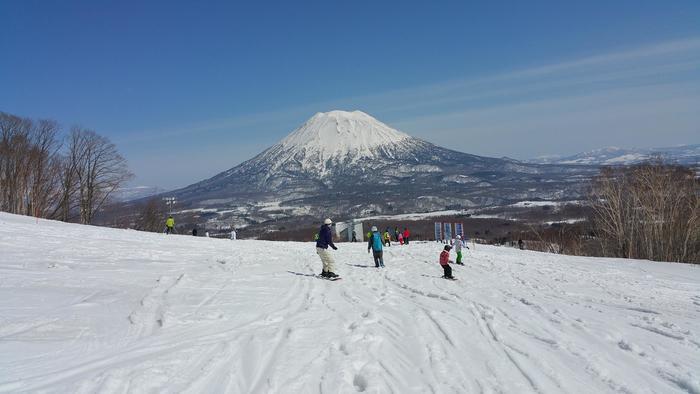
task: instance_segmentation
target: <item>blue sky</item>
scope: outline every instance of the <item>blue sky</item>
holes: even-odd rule
[[[130,162],[138,184],[178,187],[206,178],[248,159],[287,134],[316,112],[336,109],[363,110],[396,128],[434,143],[474,154],[526,158],[549,154],[569,154],[605,146],[645,147],[700,143],[700,1],[610,1],[370,2],[199,2],[15,1],[0,1],[0,111],[36,118],[56,118],[66,129],[75,124],[94,129],[112,139]]]

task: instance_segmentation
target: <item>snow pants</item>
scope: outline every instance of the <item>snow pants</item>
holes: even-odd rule
[[[323,266],[323,271],[330,272],[334,272],[334,264],[335,264],[329,249],[325,249],[318,247],[316,249],[319,256],[322,262]]]
[[[462,264],[462,253],[461,251],[457,251],[457,255],[456,262],[458,264]]]
[[[444,272],[444,277],[448,278],[452,278],[452,268],[448,265],[450,264],[445,264],[447,265],[442,265]]]
[[[383,258],[383,251],[373,251],[373,255],[375,264],[375,267],[384,267]]]

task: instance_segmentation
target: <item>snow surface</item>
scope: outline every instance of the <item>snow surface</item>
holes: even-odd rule
[[[442,245],[429,242],[386,248],[386,270],[374,269],[364,244],[340,244],[334,255],[343,281],[329,282],[313,277],[321,268],[312,243],[233,241],[147,233],[59,223],[0,213],[0,392],[152,392],[313,393],[317,392],[486,393],[700,392],[700,271],[694,266],[641,261],[571,257],[479,245],[466,251],[466,267],[454,266],[457,282],[442,280],[437,258]]]

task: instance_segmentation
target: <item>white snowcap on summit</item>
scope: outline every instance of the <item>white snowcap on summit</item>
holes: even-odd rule
[[[361,155],[371,155],[372,150],[385,145],[392,145],[412,137],[392,128],[360,110],[351,112],[336,110],[317,113],[279,143],[286,150],[304,149],[307,155],[311,153],[318,154],[324,159],[345,155],[352,152]]]

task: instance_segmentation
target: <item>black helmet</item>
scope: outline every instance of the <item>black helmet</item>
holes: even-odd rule
[[[445,245],[444,250],[448,250],[447,251],[451,250],[452,247],[449,245]]]

